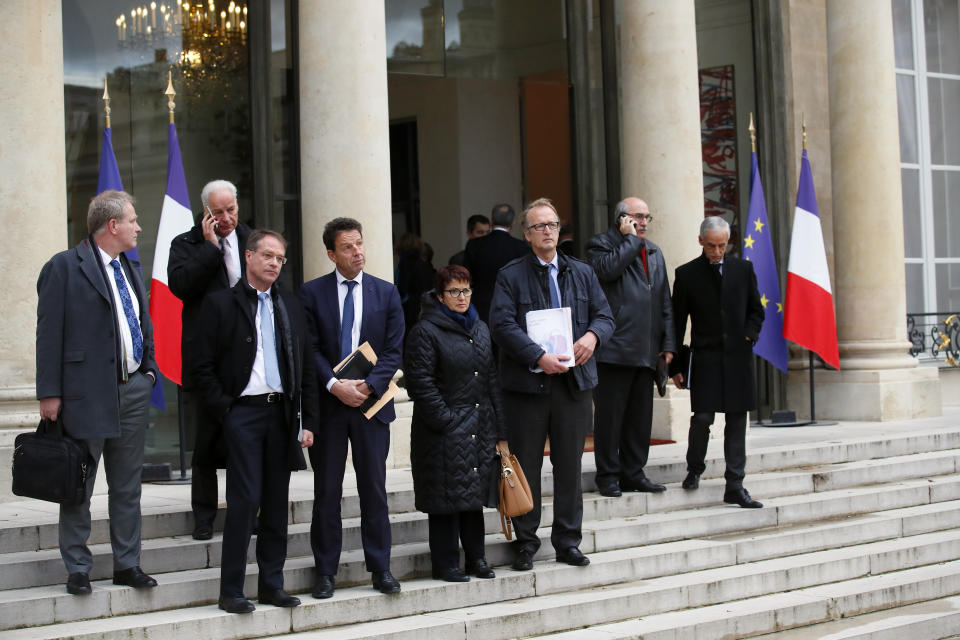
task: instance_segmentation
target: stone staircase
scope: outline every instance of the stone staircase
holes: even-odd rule
[[[960,427],[941,423],[935,428],[843,438],[841,430],[822,431],[824,439],[776,445],[748,444],[748,488],[765,508],[749,510],[721,504],[723,489],[721,447],[713,446],[700,490],[688,492],[678,488],[685,471],[681,444],[655,448],[648,475],[670,485],[664,494],[631,494],[606,499],[593,492],[584,494],[584,537],[581,548],[592,561],[585,569],[553,562],[548,527],[540,531],[545,542],[530,573],[511,571],[512,552],[500,532],[496,512],[487,512],[487,557],[498,573],[495,579],[456,584],[430,580],[425,516],[414,511],[408,473],[393,473],[388,487],[394,540],[392,570],[404,584],[398,596],[384,596],[370,588],[359,547],[359,512],[355,491],[344,490],[344,550],[335,597],[320,601],[309,597],[314,572],[309,546],[310,494],[292,491],[289,555],[285,570],[286,590],[304,594],[302,606],[289,610],[260,605],[252,615],[227,615],[215,606],[219,580],[220,534],[205,543],[192,540],[188,498],[175,505],[144,506],[142,567],[161,582],[158,588],[144,592],[113,586],[106,517],[95,518],[91,539],[95,559],[93,594],[84,598],[65,594],[64,571],[56,545],[56,517],[24,509],[22,517],[0,521],[0,638],[252,638],[291,634],[304,638],[509,638],[535,636],[562,638],[842,638],[946,638],[960,633]],[[248,566],[247,594],[256,595],[256,565]],[[584,487],[593,487],[590,455],[584,461]],[[552,521],[552,503],[545,497],[543,523]],[[543,487],[548,494],[553,480],[546,468]]]

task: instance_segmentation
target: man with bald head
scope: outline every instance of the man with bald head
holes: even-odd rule
[[[195,389],[192,355],[196,353],[196,342],[205,321],[201,314],[202,301],[212,293],[231,288],[246,275],[246,262],[243,255],[250,231],[246,225],[238,222],[237,186],[226,180],[215,180],[206,184],[201,191],[203,214],[191,230],[176,237],[171,243],[168,266],[170,291],[183,301],[181,350],[184,424],[195,432],[192,486],[192,504],[194,516],[193,538],[200,540],[211,539],[213,532],[213,522],[218,509],[217,468],[225,466],[226,449],[221,439],[219,421],[209,417]]]
[[[649,480],[644,473],[649,451],[652,423],[654,375],[660,358],[668,365],[677,349],[670,292],[665,263],[661,249],[645,237],[651,219],[648,204],[638,197],[628,197],[616,205],[612,227],[591,238],[586,245],[587,259],[597,274],[616,321],[616,329],[612,338],[601,346],[597,353],[598,386],[594,389],[596,485],[603,496],[619,497],[622,491],[658,492],[666,488]]]

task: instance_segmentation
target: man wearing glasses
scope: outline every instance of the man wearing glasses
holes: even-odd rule
[[[227,449],[227,510],[223,536],[219,608],[231,613],[250,613],[256,608],[244,595],[248,547],[255,518],[259,512],[256,552],[258,567],[258,602],[283,607],[295,607],[301,602],[284,591],[283,569],[287,548],[288,496],[290,472],[306,468],[301,447],[311,447],[318,420],[318,388],[306,318],[297,297],[274,285],[286,260],[286,241],[276,231],[256,230],[250,233],[245,253],[246,276],[231,289],[212,294],[204,300],[202,309],[203,327],[195,347],[195,381],[210,414],[220,420]]]
[[[581,457],[591,418],[591,391],[597,384],[597,369],[593,355],[596,348],[608,341],[615,329],[610,309],[594,271],[586,264],[557,252],[560,220],[552,201],[542,197],[528,205],[523,214],[524,234],[533,251],[504,265],[497,277],[490,312],[490,329],[500,348],[500,374],[510,446],[525,472],[533,495],[534,507],[530,513],[512,520],[517,534],[514,570],[530,570],[540,542],[537,532],[541,516],[541,471],[545,443],[549,436],[553,476],[554,498],[551,540],[558,561],[579,567],[590,563],[580,550],[582,516]],[[574,362],[564,361],[559,355],[548,353],[527,335],[526,314],[534,310],[569,307],[571,311]]]
[[[587,258],[595,270],[613,312],[616,323],[615,335],[596,352],[599,383],[594,392],[596,485],[602,496],[619,497],[622,491],[661,492],[665,487],[650,481],[643,472],[648,458],[652,423],[654,378],[659,359],[663,358],[664,366],[670,363],[676,350],[675,332],[670,291],[664,258],[660,248],[645,237],[651,217],[647,203],[635,196],[617,203],[612,227],[590,239],[586,246]]]

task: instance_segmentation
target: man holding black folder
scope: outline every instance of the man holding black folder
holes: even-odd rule
[[[365,256],[361,223],[351,218],[334,218],[324,228],[323,241],[330,259],[337,266],[333,272],[304,284],[301,291],[313,340],[313,350],[320,385],[325,386],[328,393],[321,392],[318,445],[309,451],[315,479],[315,494],[311,531],[311,544],[315,560],[317,577],[312,595],[319,599],[333,596],[342,540],[340,505],[348,439],[350,443],[361,509],[361,536],[367,569],[371,572],[374,589],[389,594],[400,592],[401,587],[390,571],[391,534],[385,486],[386,460],[390,442],[389,424],[395,419],[393,402],[388,400],[370,420],[364,416],[362,407],[371,397],[382,398],[388,391],[391,381],[401,364],[405,326],[399,293],[394,285],[364,272]],[[363,379],[335,375],[334,367],[367,342],[376,356],[376,362]]]
[[[595,273],[587,264],[558,252],[559,216],[551,201],[542,197],[528,205],[523,216],[524,234],[533,251],[504,265],[497,277],[490,312],[490,330],[500,349],[500,379],[511,451],[516,454],[530,485],[535,508],[528,514],[512,519],[516,533],[516,556],[512,567],[516,570],[530,570],[540,543],[537,533],[541,515],[540,474],[546,441],[549,436],[554,488],[553,518],[551,540],[558,561],[579,567],[590,563],[579,549],[583,511],[581,477],[581,457],[591,418],[591,390],[598,384],[594,351],[614,334],[614,323],[610,309]],[[527,312],[569,306],[572,323],[573,363],[544,348],[528,336]]]

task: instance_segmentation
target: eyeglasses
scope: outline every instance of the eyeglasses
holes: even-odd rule
[[[559,230],[559,222],[547,222],[545,223],[540,223],[528,226],[527,229],[532,229],[538,232],[543,232],[544,230],[548,230],[551,232]]]
[[[257,254],[261,256],[266,262],[276,261],[282,266],[286,264],[287,260],[285,256],[268,252],[262,251],[258,251]]]
[[[460,289],[455,288],[446,290],[443,292],[453,297],[451,298],[470,297],[472,294],[472,289],[468,288]]]
[[[654,216],[650,214],[638,214],[626,213],[633,219],[639,221],[644,221],[649,222],[653,220]]]

